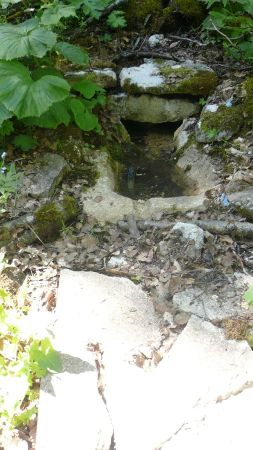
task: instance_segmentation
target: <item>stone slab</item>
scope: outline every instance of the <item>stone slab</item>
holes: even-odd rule
[[[73,356],[62,353],[63,373],[46,376],[41,385],[37,431],[36,446],[36,450],[109,450],[111,443],[113,432],[112,425],[105,405],[97,389],[97,372],[94,360],[87,354]]]
[[[253,357],[251,349],[246,342],[226,341],[222,330],[205,321],[195,317],[191,317],[190,321],[170,351],[155,369],[146,372],[139,368],[120,364],[113,367],[105,365],[105,395],[108,409],[114,428],[114,433],[117,450],[154,450],[160,448],[175,436],[180,435],[181,429],[205,416],[205,410],[218,402],[235,395],[253,384]],[[221,440],[225,439],[226,430],[224,430]],[[177,450],[185,448],[178,446]],[[228,445],[225,450],[231,450]]]

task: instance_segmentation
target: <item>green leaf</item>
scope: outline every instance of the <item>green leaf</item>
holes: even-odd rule
[[[87,80],[83,80],[77,82],[72,85],[72,89],[79,92],[87,99],[91,99],[97,92],[99,93],[103,93],[105,92],[104,89],[97,85],[91,81]]]
[[[253,283],[249,288],[244,294],[244,299],[251,305],[253,305]]]
[[[0,62],[0,100],[8,110],[12,111],[19,119],[31,116],[39,116],[49,109],[51,105],[64,99],[68,96],[70,88],[69,84],[66,81],[59,77],[53,76],[45,76],[36,81],[33,81],[27,68],[19,62]]]
[[[63,56],[70,61],[75,64],[83,65],[87,65],[89,61],[89,58],[87,52],[83,51],[80,47],[64,42],[58,42],[55,47],[56,51],[58,52]]]
[[[32,72],[32,78],[34,81],[37,80],[46,75],[51,75],[63,78],[64,80],[64,77],[62,73],[58,70],[53,67],[41,67],[33,71]]]
[[[66,5],[61,2],[56,2],[54,5],[50,4],[43,7],[47,9],[45,9],[41,17],[41,22],[42,24],[47,26],[51,26],[59,24],[60,20],[63,18],[67,18],[72,16],[76,16],[75,7],[71,5]]]
[[[71,99],[70,103],[70,107],[73,113],[75,120],[76,124],[84,131],[90,131],[95,129],[99,129],[99,126],[97,117],[86,108],[81,100],[77,99]]]
[[[50,107],[48,111],[47,111],[38,118],[34,117],[25,119],[24,121],[26,125],[34,125],[43,128],[47,128],[56,129],[60,124],[64,124],[65,126],[69,125],[71,118],[68,109],[68,102],[65,100],[55,104]]]
[[[36,362],[40,369],[47,371],[49,370],[55,372],[59,372],[62,370],[62,366],[61,359],[59,353],[54,350],[50,341],[49,338],[45,338],[41,341],[37,340],[34,340],[31,346],[30,351],[30,357],[31,361]]]
[[[12,114],[9,110],[8,111],[4,105],[0,103],[0,126],[2,126],[3,122],[8,119],[12,117],[13,116],[13,112]]]
[[[107,19],[107,24],[112,28],[122,28],[126,27],[127,23],[125,19],[123,11],[120,11],[119,10],[111,12]]]
[[[14,130],[13,124],[12,121],[8,120],[5,120],[2,124],[0,128],[0,135],[1,137],[5,136],[9,136]]]
[[[6,8],[11,5],[13,5],[18,3],[22,0],[1,0],[0,3],[1,8],[5,9]]]
[[[13,142],[16,147],[19,148],[24,151],[32,150],[34,148],[38,145],[38,141],[31,136],[29,135],[21,134],[16,136]]]
[[[7,24],[0,25],[0,40],[1,44],[0,49],[0,59],[6,60],[10,60],[27,56],[43,57],[56,43],[56,34],[39,25],[39,21],[36,19],[31,19],[17,25]]]

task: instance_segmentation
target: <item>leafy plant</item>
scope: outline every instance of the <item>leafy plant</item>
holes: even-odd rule
[[[36,17],[17,24],[0,24],[0,38],[1,42],[0,55],[0,126],[4,127],[7,132],[11,129],[9,119],[15,117],[26,125],[32,125],[50,128],[55,128],[61,124],[67,125],[71,122],[75,122],[83,131],[100,131],[98,120],[92,109],[105,103],[104,98],[105,91],[98,87],[92,86],[93,95],[87,94],[83,91],[80,93],[66,81],[60,71],[54,68],[54,61],[57,54],[75,64],[87,66],[89,59],[87,53],[79,47],[62,41],[58,41],[58,35],[52,30],[52,26],[59,25],[60,20],[76,15],[76,10],[82,3],[83,7],[88,2],[72,2],[68,5],[56,0],[54,2],[42,5]],[[0,134],[7,135],[4,131],[0,130]],[[88,92],[91,89],[87,83]],[[23,148],[28,146],[23,143]]]
[[[202,0],[209,10],[209,14],[202,24],[203,33],[207,40],[211,41],[213,36],[218,41],[222,42],[224,48],[228,54],[237,59],[241,58],[247,60],[253,60],[253,4],[252,0]]]
[[[212,139],[211,140],[215,138],[217,136],[218,132],[219,131],[215,128],[213,128],[211,129],[206,131],[206,132],[208,139]]]
[[[114,11],[108,16],[107,23],[110,27],[114,29],[119,28],[124,28],[127,24],[124,15],[123,11],[117,10],[115,11]]]
[[[253,285],[252,283],[248,290],[244,293],[244,298],[248,303],[249,305],[253,305]]]
[[[61,369],[61,362],[59,354],[54,350],[48,336],[41,338],[34,337],[27,333],[27,324],[25,320],[26,316],[25,312],[17,308],[8,293],[0,289],[0,382],[0,407],[1,411],[0,422],[0,428],[11,428],[28,422],[31,417],[36,411],[36,406],[38,395],[37,385],[40,378],[44,376],[48,371],[53,372],[59,372]]]
[[[16,168],[14,162],[7,166],[5,163],[6,152],[3,152],[1,156],[2,161],[0,164],[0,208],[1,206],[0,212],[4,212],[5,210],[4,208],[7,203],[9,198],[11,194],[17,194],[19,184],[21,180],[21,175],[16,172]]]
[[[16,136],[13,142],[16,147],[19,148],[24,151],[28,151],[34,149],[38,144],[37,140],[31,136],[29,135],[21,134]]]

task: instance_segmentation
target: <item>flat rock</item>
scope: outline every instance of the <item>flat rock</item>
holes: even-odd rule
[[[241,215],[249,220],[253,220],[253,187],[246,189],[239,192],[235,192],[229,195],[229,199],[233,204]]]
[[[217,295],[210,293],[209,294],[206,290],[202,290],[198,288],[190,288],[180,292],[176,293],[173,297],[173,303],[177,306],[182,310],[189,313],[197,315],[199,317],[210,320],[220,320],[236,315],[242,311],[239,304],[234,304],[232,300],[225,298],[221,298]]]
[[[183,152],[182,156],[177,160],[176,166],[179,170],[185,172],[185,178],[186,190],[188,195],[193,194],[199,194],[205,192],[219,183],[219,178],[215,171],[216,167],[212,159],[207,155],[198,149],[196,145],[193,144],[186,148]]]
[[[105,405],[98,391],[97,384],[97,372],[94,358],[83,351],[76,354],[74,347],[69,354],[62,354],[63,369],[63,373],[53,375],[49,375],[42,380],[40,392],[39,410],[37,430],[36,446],[36,450],[68,450],[72,448],[76,450],[109,450],[111,443],[113,431],[111,422]],[[65,331],[70,333],[70,329]]]
[[[253,385],[253,357],[251,349],[245,341],[238,342],[225,340],[223,331],[209,323],[196,317],[191,317],[186,327],[176,341],[172,348],[156,368],[148,371],[135,367],[117,364],[113,367],[105,364],[105,394],[108,410],[112,420],[116,445],[117,450],[153,450],[160,448],[168,441],[168,447],[163,448],[170,449],[169,442],[175,438],[180,438],[180,434],[189,428],[188,424],[194,426],[201,422],[205,416],[208,418],[209,407],[234,396]],[[227,440],[227,429],[222,430],[219,426],[222,442]],[[196,441],[200,448],[199,442],[204,443],[201,439]],[[236,414],[241,418],[242,410]],[[224,449],[230,450],[229,444]],[[178,450],[185,447],[177,446]],[[238,441],[239,437],[235,431]]]
[[[139,66],[127,68],[123,68],[120,74],[120,83],[123,90],[130,94],[141,94],[146,93],[156,95],[183,94],[189,94],[195,96],[207,95],[217,86],[217,77],[214,71],[206,65],[195,63],[189,60],[182,64],[176,63],[173,61],[161,61],[149,59],[143,64]]]
[[[57,340],[66,353],[73,347],[81,348],[90,343],[100,342],[104,350],[109,349],[111,355],[115,354],[123,360],[132,360],[134,353],[143,347],[159,345],[161,339],[158,319],[155,314],[152,302],[142,290],[141,287],[126,279],[118,277],[109,277],[101,274],[90,272],[73,272],[69,270],[62,270],[61,274],[58,294],[56,336]]]
[[[106,89],[116,87],[117,83],[117,76],[115,72],[110,68],[106,68],[102,69],[94,69],[82,71],[76,71],[68,72],[64,75],[72,82],[74,82],[84,80],[88,80],[93,82],[97,84]]]
[[[140,122],[154,123],[178,122],[199,112],[200,107],[198,102],[189,99],[181,98],[166,98],[143,94],[139,96],[122,94],[109,96],[108,104],[111,110],[116,111],[122,119]]]
[[[29,196],[36,198],[43,198],[52,196],[56,187],[62,180],[69,168],[67,163],[64,158],[60,155],[52,153],[45,153],[40,157],[38,157],[32,168],[27,170],[24,175],[22,182],[22,186],[20,190],[26,197]]]

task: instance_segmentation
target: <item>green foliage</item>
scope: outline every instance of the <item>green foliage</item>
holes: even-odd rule
[[[11,194],[16,194],[21,180],[21,175],[16,172],[16,168],[14,162],[6,166],[5,161],[6,154],[4,151],[1,156],[2,161],[0,164],[0,212],[4,212],[6,210],[2,207],[6,205],[9,198]]]
[[[252,0],[202,0],[209,10],[209,14],[202,24],[204,35],[210,42],[213,36],[217,41],[222,42],[224,48],[229,55],[237,59],[253,60],[253,4]]]
[[[16,136],[13,142],[16,147],[21,149],[23,151],[28,151],[34,149],[37,145],[38,143],[36,139],[29,135],[21,134]]]
[[[57,372],[61,371],[61,362],[59,354],[54,350],[48,336],[41,338],[34,337],[27,331],[26,312],[19,308],[15,307],[15,304],[7,292],[0,288],[0,398],[0,406],[1,410],[0,423],[0,428],[5,427],[12,427],[27,423],[31,417],[36,411],[36,405],[38,396],[36,386],[38,379],[44,376],[48,372]]]
[[[55,30],[64,20],[76,15],[77,8],[81,8],[86,15],[95,18],[99,18],[104,8],[110,4],[112,0],[85,0],[81,1],[71,0],[67,4],[59,0],[55,0],[51,3],[47,2],[42,4],[33,18],[17,24],[5,23],[0,25],[0,128],[0,136],[7,136],[13,128],[9,119],[15,117],[26,125],[32,125],[49,128],[55,128],[61,124],[67,125],[71,122],[75,122],[83,131],[100,131],[98,120],[93,110],[96,106],[105,104],[105,92],[97,86],[86,84],[87,92],[86,94],[84,86],[81,91],[75,88],[72,89],[59,70],[55,69],[54,65],[58,55],[74,64],[86,66],[89,61],[88,54],[80,47],[59,40]],[[23,141],[19,147],[25,149],[31,144]],[[16,2],[0,2],[2,6],[7,7]],[[117,20],[120,27],[120,15]],[[40,2],[35,5],[37,9]]]
[[[249,303],[247,304],[253,305],[253,283],[249,288],[244,294],[244,299]]]
[[[119,28],[124,28],[127,24],[124,15],[123,11],[117,10],[115,11],[114,11],[108,16],[107,23],[110,27],[114,29]]]

